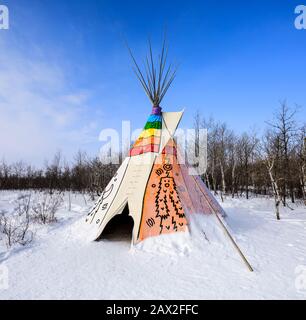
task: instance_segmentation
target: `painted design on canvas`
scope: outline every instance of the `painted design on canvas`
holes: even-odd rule
[[[154,165],[150,176],[148,182],[145,194],[144,205],[142,214],[142,218],[138,240],[138,242],[148,237],[177,232],[184,232],[187,228],[187,222],[185,214],[177,189],[176,179],[173,173],[173,168],[177,166],[174,155],[163,152],[157,159]]]
[[[161,107],[153,107],[152,113],[149,117],[145,126],[142,132],[134,144],[129,153],[129,156],[133,157],[144,153],[153,152],[158,153],[159,151],[160,142],[161,138],[162,120]]]
[[[129,161],[125,160],[122,165],[119,169],[115,174],[105,189],[102,193],[98,200],[88,214],[85,221],[87,223],[91,223],[95,222],[96,225],[99,225],[103,220],[108,211],[111,206],[118,191],[120,187],[124,177]]]

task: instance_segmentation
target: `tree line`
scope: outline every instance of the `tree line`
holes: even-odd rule
[[[58,151],[50,163],[46,163],[43,169],[38,169],[21,161],[9,165],[3,159],[0,165],[0,189],[5,190],[21,190],[32,189],[40,191],[48,191],[52,193],[55,191],[76,191],[91,194],[92,198],[99,195],[106,186],[109,181],[118,169],[118,165],[112,164],[105,164],[97,157],[92,158],[87,155],[86,152],[80,151],[75,155],[74,160],[70,164],[64,161],[61,152]]]
[[[196,131],[204,128],[208,129],[207,140],[207,155],[208,161],[207,170],[203,178],[208,186],[215,194],[220,193],[222,199],[226,194],[232,197],[243,196],[248,199],[251,195],[267,195],[275,197],[276,215],[279,219],[279,205],[289,206],[301,198],[306,205],[306,123],[298,123],[298,107],[291,108],[283,101],[270,122],[266,121],[264,134],[259,136],[255,129],[238,135],[224,123],[211,119],[204,119],[198,111],[194,118],[194,127]],[[197,140],[197,144],[201,147],[201,141]]]
[[[306,204],[306,123],[298,123],[298,108],[292,108],[284,101],[280,105],[271,122],[267,122],[264,134],[260,136],[255,130],[238,134],[224,123],[211,118],[206,120],[198,111],[194,117],[194,128],[196,132],[202,128],[206,128],[208,132],[207,150],[208,164],[206,173],[202,177],[210,189],[216,194],[220,194],[222,201],[225,196],[248,198],[252,195],[263,195],[274,196],[276,208],[281,204],[288,206],[301,198]],[[0,164],[0,189],[28,189],[49,190],[52,194],[52,190],[70,190],[90,193],[94,197],[100,194],[118,168],[116,164],[105,164],[97,158],[91,158],[84,152],[79,151],[70,164],[63,161],[61,153],[57,152],[52,161],[45,164],[44,169],[37,169],[22,162],[7,164],[4,160]],[[198,149],[204,147],[201,141],[196,141]]]

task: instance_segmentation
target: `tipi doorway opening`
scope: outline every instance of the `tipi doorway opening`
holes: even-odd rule
[[[128,205],[126,205],[122,213],[120,214],[115,215],[108,223],[104,229],[100,237],[99,236],[99,240],[118,241],[127,242],[131,242],[132,238],[132,235],[134,223],[133,217],[129,216],[129,210]]]

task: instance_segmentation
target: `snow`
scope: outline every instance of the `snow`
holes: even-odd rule
[[[240,199],[226,198],[222,205],[227,213],[226,224],[237,242],[255,270],[253,273],[249,271],[228,239],[214,216],[193,215],[190,219],[190,232],[151,238],[133,247],[126,237],[114,241],[110,239],[97,242],[88,242],[84,219],[92,203],[79,194],[73,194],[72,199],[72,210],[68,212],[68,197],[58,213],[58,222],[51,225],[35,225],[35,240],[25,247],[15,246],[8,250],[3,241],[0,241],[0,270],[5,266],[8,271],[8,285],[7,289],[0,286],[0,299],[306,299],[306,209],[302,204],[294,205],[293,210],[281,208],[281,221],[276,220],[273,211],[273,200],[264,198]],[[19,192],[1,191],[0,196],[0,209],[10,210]]]

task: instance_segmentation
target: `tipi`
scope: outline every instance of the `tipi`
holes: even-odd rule
[[[86,218],[90,239],[95,241],[99,238],[106,226],[114,216],[121,214],[126,206],[128,206],[129,214],[133,219],[134,223],[131,243],[135,244],[149,237],[178,232],[186,232],[188,228],[188,214],[215,214],[229,237],[251,270],[251,266],[248,263],[221,220],[225,215],[224,211],[199,177],[189,175],[187,166],[178,162],[177,152],[174,135],[184,111],[176,112],[163,112],[160,103],[175,77],[176,71],[171,65],[166,68],[167,52],[164,43],[157,67],[154,63],[151,46],[149,44],[149,55],[146,59],[145,74],[141,71],[131,51],[130,53],[135,65],[134,70],[153,106],[152,111],[140,135],[130,150],[129,155],[123,162]]]

